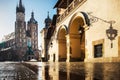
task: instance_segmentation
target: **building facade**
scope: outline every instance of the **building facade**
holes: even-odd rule
[[[2,44],[1,42],[1,46],[6,45],[10,47],[14,50],[14,53],[19,57],[17,57],[18,59],[16,60],[26,60],[37,59],[38,61],[39,57],[38,42],[38,23],[34,18],[34,12],[31,13],[31,17],[26,26],[25,15],[25,9],[22,3],[22,0],[19,0],[19,5],[17,5],[16,10],[16,15],[15,28],[15,32],[13,33],[11,33],[11,35],[14,34],[14,37],[13,38],[9,40],[5,39],[5,42],[4,40]],[[10,38],[8,37],[10,36],[6,37],[4,38]],[[7,50],[5,46],[4,48],[6,50]],[[4,43],[6,44],[3,44]]]
[[[50,56],[49,61],[65,61],[67,62],[74,61],[97,62],[109,62],[120,61],[120,26],[119,28],[120,22],[120,16],[119,18],[120,10],[119,12],[120,9],[119,4],[120,6],[120,1],[118,0],[102,0],[98,1],[94,0],[58,0],[54,7],[55,8],[57,9],[57,18],[56,27],[53,34],[52,35],[49,42],[48,49],[48,55]],[[50,47],[51,45],[52,42],[52,47]]]
[[[50,19],[49,15],[49,11],[48,14],[48,15],[44,22],[45,22],[45,26],[41,31],[41,35],[42,39],[41,37],[42,41],[42,47],[41,45],[42,49],[42,53],[41,51],[42,55],[41,55],[43,59],[43,61],[48,61],[49,59],[50,58],[51,58],[49,54],[49,47],[53,47],[51,46],[48,46],[51,44],[52,46],[52,43],[53,42],[50,42],[52,34],[53,35],[56,25],[56,21],[57,15],[54,15],[52,19]]]

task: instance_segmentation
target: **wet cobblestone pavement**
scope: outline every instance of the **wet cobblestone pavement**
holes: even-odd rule
[[[67,63],[63,62],[57,63],[50,63],[34,62],[29,62],[25,63],[0,63],[0,80],[120,80],[120,63],[85,63],[75,62]]]
[[[37,80],[37,76],[35,72],[34,72],[28,68],[19,63],[0,63],[0,80]]]

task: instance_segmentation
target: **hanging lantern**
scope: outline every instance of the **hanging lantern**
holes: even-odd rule
[[[106,33],[109,40],[110,38],[111,42],[111,48],[113,48],[113,42],[112,42],[115,38],[117,35],[117,31],[118,30],[114,29],[113,30],[112,23],[110,23],[110,28],[106,30]]]

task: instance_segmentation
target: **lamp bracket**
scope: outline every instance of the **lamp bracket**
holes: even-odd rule
[[[100,20],[106,23],[113,24],[116,22],[113,20],[108,21],[101,18],[97,17],[93,15],[92,16],[92,12],[87,12],[87,14],[88,14],[90,18],[90,22],[93,23],[98,22],[98,20]]]

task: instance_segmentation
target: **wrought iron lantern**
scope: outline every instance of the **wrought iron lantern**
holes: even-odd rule
[[[113,29],[112,25],[112,21],[110,24],[110,28],[106,30],[106,33],[109,40],[110,38],[111,42],[111,48],[113,48],[113,42],[112,42],[115,38],[117,35],[117,30],[115,29]]]

